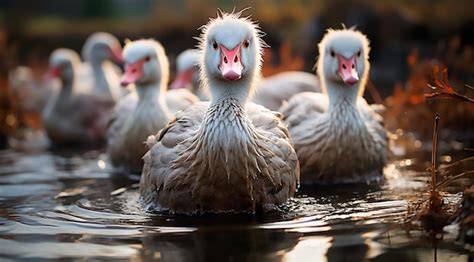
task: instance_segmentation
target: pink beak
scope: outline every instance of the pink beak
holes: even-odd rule
[[[337,55],[338,63],[338,70],[337,72],[345,84],[349,85],[353,85],[359,81],[359,77],[357,72],[356,69],[356,55],[352,56],[351,58],[347,59],[340,55]]]
[[[120,49],[112,49],[110,53],[110,58],[113,60],[118,63],[123,63],[123,59],[122,52]]]
[[[241,78],[242,71],[243,67],[240,57],[241,46],[239,43],[233,50],[229,50],[220,44],[221,56],[221,62],[218,68],[221,70],[222,76],[225,80],[233,81]]]
[[[131,83],[133,83],[139,80],[143,75],[142,67],[145,61],[146,60],[139,60],[139,61],[132,64],[128,64],[125,66],[126,68],[124,73],[121,79],[120,84],[124,87],[128,86]]]
[[[48,70],[43,76],[43,80],[48,82],[60,76],[62,71],[61,67],[57,66],[59,67],[53,67]]]
[[[192,68],[178,73],[175,79],[169,88],[172,89],[176,89],[183,88],[191,82],[193,74],[193,70]]]

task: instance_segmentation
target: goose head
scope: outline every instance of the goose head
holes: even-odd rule
[[[329,30],[323,38],[319,45],[318,74],[323,84],[323,89],[331,96],[332,93],[343,94],[361,95],[366,82],[370,65],[368,60],[370,48],[368,39],[361,32],[351,29],[344,29],[340,30]]]
[[[134,82],[138,88],[142,86],[157,84],[159,84],[161,88],[165,88],[168,81],[169,73],[169,63],[163,47],[160,43],[154,40],[149,39],[147,40],[139,40],[128,43],[124,48],[123,55],[125,66],[125,71],[121,79],[121,85],[126,86]]]
[[[233,94],[238,100],[246,100],[253,88],[254,80],[259,76],[262,56],[261,55],[263,42],[260,37],[261,35],[258,26],[247,18],[240,18],[240,13],[224,14],[218,17],[210,20],[208,24],[203,27],[200,42],[200,49],[203,55],[201,58],[201,81],[211,89],[211,96],[215,99],[225,94]]]
[[[74,73],[75,67],[79,65],[81,62],[79,55],[73,50],[64,48],[60,48],[55,50],[50,56],[49,63],[49,69],[44,78],[46,81],[51,80],[55,78],[59,78],[64,81],[72,81],[74,77]]]
[[[177,58],[176,68],[177,72],[176,78],[170,86],[170,89],[184,88],[188,85],[198,81],[199,77],[199,54],[198,50],[194,49],[187,49],[179,54]]]
[[[93,63],[100,64],[101,62],[109,59],[119,63],[123,62],[122,61],[122,48],[120,43],[117,38],[112,35],[108,33],[102,32],[97,32],[88,37],[82,49],[82,56],[84,60]]]

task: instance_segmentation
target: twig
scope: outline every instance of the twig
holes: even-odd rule
[[[448,80],[448,73],[447,68],[441,69],[441,77],[439,77],[439,66],[433,67],[433,72],[435,85],[428,84],[428,88],[429,87],[434,90],[439,90],[439,92],[435,92],[430,94],[425,94],[425,98],[440,98],[444,99],[451,98],[456,98],[467,102],[474,103],[474,99],[461,94],[456,91],[450,84]],[[465,86],[469,88],[473,89],[471,86],[466,84]]]
[[[447,185],[453,181],[464,176],[465,176],[469,175],[474,174],[474,171],[468,171],[457,175],[450,177],[447,179],[439,183],[436,187],[439,189]]]
[[[435,193],[436,189],[436,173],[437,151],[437,147],[439,128],[439,124],[440,118],[438,114],[436,114],[435,118],[433,135],[432,142],[432,149],[431,168],[431,179],[432,193]]]
[[[375,86],[372,81],[368,80],[370,81],[367,82],[366,89],[370,94],[375,103],[379,104],[384,105],[384,101],[381,96],[380,93]]]
[[[438,170],[439,171],[443,171],[443,173],[447,173],[449,171],[446,171],[458,165],[469,161],[473,161],[474,160],[474,156],[472,156],[460,160],[456,162],[452,163],[448,165],[446,165]],[[474,150],[474,149],[469,149],[465,148],[464,150]]]
[[[474,103],[474,99],[468,97],[464,95],[462,95],[454,91],[455,92],[450,93],[446,93],[442,92],[443,93],[436,92],[429,94],[425,94],[425,98],[431,99],[434,98],[448,99],[455,98],[462,100],[467,102]],[[429,85],[431,88],[433,88],[433,86]]]

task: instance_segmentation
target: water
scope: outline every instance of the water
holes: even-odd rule
[[[8,150],[0,152],[0,260],[79,259],[143,260],[160,259],[164,261],[318,261],[434,261],[435,255],[438,261],[469,261],[468,252],[455,242],[457,228],[451,228],[437,245],[436,255],[432,243],[419,231],[405,232],[403,226],[408,200],[421,195],[427,189],[429,178],[422,172],[427,163],[401,158],[389,164],[386,169],[386,181],[380,186],[302,188],[297,196],[282,208],[282,212],[256,215],[236,215],[192,217],[148,213],[141,209],[136,183],[112,175],[105,154],[98,152],[56,152],[24,153]],[[448,197],[454,201],[459,200],[460,194],[453,194]]]

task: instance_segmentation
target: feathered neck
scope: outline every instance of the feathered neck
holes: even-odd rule
[[[95,82],[95,88],[98,92],[115,100],[118,100],[120,96],[120,92],[117,87],[118,87],[118,78],[114,71],[113,64],[109,61],[99,61],[92,59],[91,64],[93,70]]]
[[[135,83],[136,91],[140,100],[142,101],[159,98],[158,99],[164,98],[167,90],[167,84],[169,80],[169,75],[166,70],[165,71],[162,66],[161,68],[158,68],[154,74],[148,78],[143,82],[139,82]]]
[[[158,82],[147,82],[149,83],[136,84],[135,89],[137,93],[139,100],[139,104],[143,104],[143,102],[163,102],[164,98],[164,93],[166,92],[162,92],[163,88],[161,84]],[[166,106],[166,103],[164,103],[164,106]]]
[[[342,106],[347,107],[351,107],[356,108],[357,100],[362,96],[364,92],[367,79],[368,70],[364,70],[366,71],[361,75],[361,79],[357,83],[352,86],[348,86],[341,81],[333,81],[326,78],[322,72],[319,73],[321,80],[322,88],[323,92],[327,94],[329,102],[328,112],[338,111]]]
[[[60,103],[71,96],[75,90],[74,91],[77,79],[76,73],[77,74],[78,65],[75,64],[71,62],[68,66],[67,64],[68,70],[70,70],[69,75],[62,75],[60,78],[61,87],[60,89],[58,102]]]
[[[258,78],[258,74],[248,74],[250,75],[245,75],[240,79],[234,82],[229,81],[222,79],[214,78],[207,81],[203,81],[205,87],[209,89],[211,96],[211,105],[222,103],[228,100],[232,100],[237,102],[240,106],[244,107],[248,100],[253,96],[255,83]]]
[[[328,97],[329,103],[328,111],[339,110],[340,106],[355,106],[358,98],[359,88],[360,82],[352,86],[348,86],[341,82],[335,82],[331,81],[323,80],[323,89],[327,93]]]

